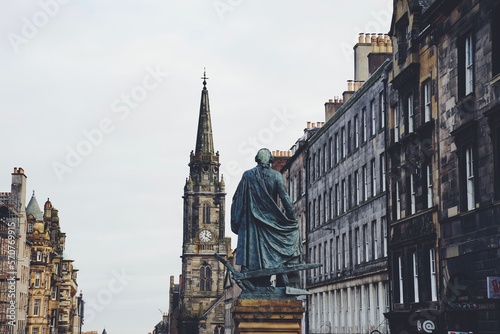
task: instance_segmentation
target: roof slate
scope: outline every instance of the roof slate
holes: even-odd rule
[[[42,221],[43,219],[43,214],[38,203],[34,194],[33,194],[30,200],[26,209],[26,215],[32,214],[37,221]]]
[[[422,8],[422,12],[424,12],[437,0],[419,0],[420,5]]]

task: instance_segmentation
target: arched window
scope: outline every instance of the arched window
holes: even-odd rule
[[[212,289],[212,273],[211,268],[208,264],[208,263],[204,262],[204,263],[200,268],[200,291],[211,291]]]

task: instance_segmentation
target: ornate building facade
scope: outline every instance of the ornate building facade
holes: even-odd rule
[[[219,153],[214,151],[208,91],[206,87],[206,77],[204,77],[199,116],[198,129],[195,150],[191,152],[189,165],[190,173],[184,188],[183,246],[182,251],[182,274],[180,284],[179,317],[179,333],[194,333],[219,334],[224,333],[224,276],[225,268],[212,254],[217,253],[225,259],[230,253],[230,239],[225,237],[225,188],[223,179],[219,174]]]
[[[27,330],[27,334],[61,334],[65,333],[80,334],[83,321],[83,303],[82,294],[78,295],[77,274],[78,270],[73,267],[73,260],[64,258],[64,248],[67,235],[60,230],[58,210],[54,208],[49,200],[45,201],[43,214],[38,204],[34,193],[26,209],[28,224],[28,239],[32,245],[31,256],[29,299]]]

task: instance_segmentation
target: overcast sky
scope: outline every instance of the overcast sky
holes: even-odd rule
[[[166,0],[52,0],[30,1],[0,2],[0,109],[3,116],[0,122],[0,191],[9,191],[13,167],[23,167],[27,176],[28,202],[34,189],[41,207],[48,197],[59,211],[61,228],[67,233],[66,250],[79,270],[78,283],[87,302],[84,331],[106,329],[109,334],[147,334],[168,309],[169,276],[174,275],[177,283],[181,268],[182,208],[183,187],[188,173],[189,152],[194,149],[204,66],[207,72],[215,150],[220,152],[221,170],[226,181],[228,207],[242,172],[254,166],[253,159],[258,148],[267,147],[273,150],[288,150],[302,134],[307,121],[324,121],[324,103],[346,90],[346,80],[353,78],[352,46],[356,43],[359,32],[388,32],[393,0],[350,1],[330,0],[305,1],[221,0],[178,1]],[[227,208],[226,234],[237,242],[228,225],[230,212]]]

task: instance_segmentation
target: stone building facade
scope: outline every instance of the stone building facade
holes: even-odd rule
[[[308,148],[308,176],[307,203],[308,207],[307,246],[308,262],[322,263],[323,267],[310,271],[307,280],[307,287],[312,294],[309,298],[309,331],[314,332],[333,332],[352,333],[369,331],[378,328],[384,321],[383,313],[387,306],[387,269],[385,185],[383,169],[385,148],[385,78],[389,62],[385,62],[333,115],[310,141]]]
[[[348,89],[343,95],[343,99],[332,100],[325,104],[325,123],[316,124],[315,133],[306,133],[292,149],[292,156],[282,170],[287,181],[290,195],[294,201],[304,240],[304,254],[307,262],[324,264],[319,268],[308,271],[305,276],[305,287],[312,293],[307,299],[307,327],[309,333],[357,333],[380,329],[385,326],[384,312],[388,310],[388,288],[387,265],[385,151],[386,125],[386,86],[388,73],[391,69],[390,56],[392,48],[388,35],[376,34],[360,34],[359,42],[355,47],[355,80],[348,80]]]
[[[388,151],[388,162],[390,178],[390,258],[392,297],[391,312],[387,313],[392,333],[447,333],[451,332],[496,333],[500,332],[500,262],[499,251],[500,187],[499,168],[500,88],[500,5],[497,1],[395,0],[391,34],[396,49],[390,97],[390,122],[391,136]]]
[[[27,334],[60,334],[65,333],[80,334],[83,322],[83,303],[82,294],[78,294],[77,275],[78,270],[73,267],[73,260],[64,258],[64,249],[67,235],[60,228],[58,210],[52,206],[51,202],[47,200],[44,205],[44,211],[42,212],[33,193],[26,210],[28,225],[27,239],[31,244],[29,302],[27,322]]]
[[[26,176],[22,168],[15,168],[12,177],[12,191],[8,193],[0,193],[0,327],[0,333],[13,334],[61,334],[65,333],[80,334],[83,321],[83,302],[82,295],[77,295],[77,270],[73,268],[72,261],[63,258],[65,234],[60,231],[58,212],[48,200],[42,213],[34,195],[26,207]]]
[[[427,20],[433,29],[438,49],[438,85],[440,177],[441,207],[439,211],[441,246],[442,287],[441,296],[443,314],[440,326],[446,330],[463,330],[476,333],[500,333],[500,295],[497,288],[500,283],[500,140],[500,2],[491,0],[463,1],[437,1]]]
[[[306,194],[307,190],[307,145],[308,141],[320,128],[325,123],[321,122],[314,123],[308,122],[303,134],[292,147],[290,152],[290,156],[281,170],[286,183],[290,198],[293,203],[296,215],[299,225],[301,245],[301,250],[302,256],[301,261],[305,262],[307,255],[306,243],[307,239],[307,198]],[[307,285],[306,278],[308,274],[302,270],[299,274],[299,288],[306,289]],[[302,328],[308,328],[308,306],[307,299],[303,299],[303,306],[306,311],[306,315],[302,321]]]
[[[169,300],[167,332],[170,333],[177,333],[178,331],[179,312],[180,288],[179,283],[175,284],[174,276],[170,276],[169,291]]]
[[[301,245],[302,261],[306,258],[307,250],[305,246],[307,238],[307,199],[306,195],[307,187],[307,145],[308,141],[319,129],[324,123],[321,122],[315,123],[308,122],[303,135],[299,138],[291,149],[290,156],[281,170],[286,183],[290,198],[294,205],[295,212],[299,225]],[[306,277],[304,272],[300,272],[300,288],[306,289]]]
[[[26,239],[27,228],[25,206],[26,208],[26,176],[22,168],[15,168],[12,174],[11,191],[0,193],[0,332],[8,334],[25,334],[26,326],[26,310],[28,303],[28,290],[30,246]]]
[[[423,18],[432,1],[408,1],[404,0],[395,2],[390,34],[394,44],[393,70],[390,77],[389,112],[389,121],[390,135],[387,142],[387,155],[390,223],[389,232],[392,303],[391,311],[387,313],[392,332],[417,331],[417,322],[421,328],[424,322],[428,328],[437,325],[432,315],[438,308],[438,299],[440,267],[438,265],[438,190],[439,166],[438,147],[437,66],[437,50],[430,31],[425,29]]]

